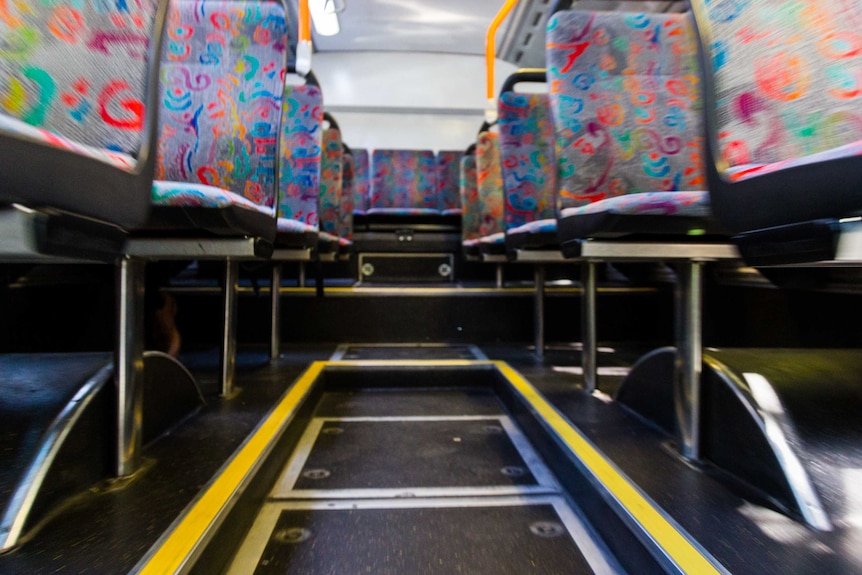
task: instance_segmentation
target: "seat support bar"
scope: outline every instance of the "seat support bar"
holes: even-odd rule
[[[227,258],[225,264],[223,299],[223,316],[224,320],[220,362],[221,380],[221,396],[230,397],[234,391],[234,381],[236,354],[236,326],[237,288],[239,263],[235,259]]]
[[[679,263],[679,279],[676,292],[676,326],[677,352],[674,387],[674,404],[682,456],[689,461],[699,461],[700,451],[701,373],[702,369],[702,286],[703,262],[698,261],[685,260]]]
[[[546,271],[544,265],[539,264],[535,266],[535,307],[534,330],[535,353],[538,358],[543,358],[545,347],[544,320],[544,296]]]
[[[596,270],[597,262],[593,260],[585,260],[582,264],[581,272],[582,276],[582,309],[581,316],[582,336],[582,365],[584,390],[591,395],[597,388],[597,283]]]
[[[271,326],[270,349],[270,359],[274,360],[279,357],[280,349],[280,290],[282,275],[282,267],[280,263],[274,263],[272,267],[271,280]]]
[[[114,354],[117,418],[116,466],[114,472],[117,477],[126,477],[135,473],[141,465],[143,401],[143,382],[144,284],[145,262],[137,258],[124,257],[118,260],[116,271],[117,315],[117,336]]]

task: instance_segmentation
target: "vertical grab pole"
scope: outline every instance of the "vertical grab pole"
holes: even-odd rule
[[[596,262],[592,260],[587,260],[582,263],[582,308],[581,312],[582,338],[582,366],[584,390],[588,393],[593,393],[597,388],[597,295]]]
[[[677,323],[677,352],[674,387],[675,412],[681,443],[682,456],[689,461],[699,461],[700,455],[701,373],[702,369],[702,280],[703,262],[688,260],[680,264],[676,314],[680,319]]]
[[[236,327],[237,287],[239,263],[235,260],[228,258],[225,264],[225,269],[223,299],[223,333],[220,362],[221,380],[221,396],[226,397],[232,397],[234,390],[234,380],[236,356]]]
[[[544,265],[538,263],[535,267],[535,299],[534,306],[535,310],[534,327],[535,355],[540,359],[544,357],[545,345],[544,299],[546,274]]]
[[[114,353],[115,379],[117,406],[117,435],[115,476],[120,477],[131,476],[141,465],[143,390],[144,278],[144,261],[136,258],[124,257],[118,261],[116,270],[117,312],[117,341]]]
[[[491,122],[496,121],[495,80],[494,82],[496,50],[496,33],[499,27],[515,6],[519,0],[507,0],[504,4],[494,18],[488,29],[486,36],[485,52],[486,62],[486,96],[488,103],[488,109],[486,115],[486,121]]]
[[[270,350],[270,359],[275,360],[279,357],[280,349],[280,291],[282,272],[282,264],[277,262],[273,264],[271,276],[271,327]]]
[[[297,73],[303,76],[307,75],[311,69],[312,46],[311,29],[311,15],[309,7],[309,0],[298,0],[298,37],[296,57],[296,69]]]

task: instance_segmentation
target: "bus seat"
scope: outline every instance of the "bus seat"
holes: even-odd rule
[[[460,170],[463,151],[440,150],[436,155],[437,171],[436,177],[439,209],[442,215],[448,215],[457,216],[461,215],[460,184]]]
[[[481,205],[478,194],[476,158],[475,151],[476,147],[474,143],[464,153],[460,161],[460,182],[459,191],[461,203],[462,229],[462,249],[465,256],[477,258],[480,256],[478,241],[480,237],[481,211]]]
[[[506,250],[557,248],[556,195],[556,165],[555,136],[547,93],[518,93],[515,86],[524,83],[546,83],[545,69],[522,69],[511,75],[503,85],[498,105],[498,121],[500,141],[501,165],[505,202]]]
[[[288,84],[284,89],[280,146],[281,152],[278,179],[278,210],[276,247],[292,249],[316,249],[319,234],[318,207],[320,183],[323,122],[323,111],[322,93],[313,76],[309,73],[305,84],[294,85]]]
[[[343,176],[343,145],[340,130],[328,114],[324,114],[330,126],[323,130],[323,147],[321,163],[321,178],[319,200],[319,224],[320,230],[319,249],[320,253],[336,253],[339,249],[339,230]]]
[[[375,149],[372,156],[373,177],[371,183],[371,194],[368,215],[420,216],[439,215],[439,203],[437,198],[436,169],[434,152],[430,150],[409,150]]]
[[[343,167],[342,190],[339,214],[338,231],[342,253],[345,253],[353,243],[353,219],[355,195],[355,162],[352,150],[345,144],[343,144]]]
[[[858,221],[840,221],[862,214],[862,198],[858,191],[862,176],[862,127],[858,113],[862,97],[858,87],[862,73],[862,54],[843,39],[857,37],[862,8],[856,4],[820,3],[808,12],[791,10],[791,1],[771,0],[767,6],[740,4],[727,14],[703,0],[691,1],[701,48],[707,142],[707,178],[715,217],[734,234],[743,256],[750,265],[767,265],[835,259],[841,231],[860,226]]]
[[[709,197],[705,189],[703,142],[700,113],[701,105],[693,30],[689,15],[562,11],[549,20],[547,35],[548,78],[551,85],[551,103],[558,140],[559,194],[570,206],[561,210],[558,221],[561,246],[566,255],[578,255],[582,238],[605,238],[629,235],[705,234],[715,229],[709,214]]]
[[[354,215],[364,216],[368,208],[370,187],[369,172],[369,154],[367,149],[361,148],[352,148],[354,168]]]
[[[478,200],[480,216],[478,229],[480,253],[490,255],[500,255],[505,254],[504,213],[503,182],[501,168],[500,145],[498,134],[487,130],[479,133],[476,150]]]
[[[202,230],[220,235],[260,237],[272,242],[276,234],[276,154],[285,69],[286,25],[284,10],[280,3],[217,0],[203,3],[191,0],[174,0],[169,16],[169,35],[162,59],[162,125],[156,181],[153,187],[153,217],[146,228]],[[224,28],[229,21],[231,33],[227,36]]]
[[[42,212],[45,219],[78,220],[80,232],[102,230],[113,238],[113,256],[121,250],[124,234],[116,226],[129,229],[146,221],[156,156],[159,58],[167,1],[149,1],[101,7],[93,3],[10,4],[0,25],[5,48],[0,55],[0,127],[0,206],[16,204],[35,210],[50,208],[64,211],[64,216]],[[60,250],[59,255],[74,256],[88,248],[67,234],[48,250]],[[121,35],[124,40],[100,47],[91,43],[84,30],[99,29],[107,36]],[[50,33],[57,10],[64,10],[77,24],[76,29]],[[11,206],[2,211],[11,218],[20,209]]]

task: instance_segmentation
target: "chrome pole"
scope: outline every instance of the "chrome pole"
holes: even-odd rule
[[[302,288],[306,288],[306,263],[302,261],[299,264],[299,270],[298,287]]]
[[[229,258],[225,262],[225,282],[223,294],[223,314],[224,322],[223,327],[222,352],[220,360],[221,376],[221,395],[225,397],[231,396],[233,392],[236,355],[236,318],[237,296],[238,262]]]
[[[273,264],[271,278],[271,327],[270,350],[270,359],[274,360],[279,357],[280,349],[280,290],[282,271],[282,265],[277,262]]]
[[[129,476],[136,472],[141,463],[143,403],[144,287],[145,261],[136,258],[124,257],[118,261],[116,273],[117,305],[117,341],[114,353],[117,412],[116,476],[123,477]]]
[[[503,263],[496,263],[496,288],[503,288],[504,286]]]
[[[584,389],[588,393],[593,393],[597,388],[597,292],[596,261],[588,260],[583,262],[581,271],[582,275],[582,308],[581,312],[582,340],[582,365]]]
[[[534,330],[535,352],[538,358],[543,358],[545,347],[544,320],[544,302],[545,280],[545,267],[542,265],[535,265],[535,307]]]
[[[685,459],[697,462],[700,458],[701,374],[702,368],[702,282],[703,262],[685,261],[679,265],[679,280],[677,292],[677,314],[680,319],[677,324],[677,351],[674,387],[675,410],[682,454]]]

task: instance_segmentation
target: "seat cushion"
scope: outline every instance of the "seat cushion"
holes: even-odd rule
[[[558,222],[560,240],[563,242],[594,237],[616,237],[635,234],[662,235],[682,234],[699,235],[719,232],[710,216],[711,212],[708,192],[691,191],[687,192],[659,192],[632,194],[612,198],[573,208],[564,209]]]
[[[365,212],[369,215],[388,215],[403,216],[426,215],[438,215],[442,214],[439,210],[430,208],[372,208]]]
[[[106,149],[84,145],[50,131],[36,127],[10,116],[0,114],[0,131],[37,141],[58,148],[64,149],[102,162],[114,167],[127,171],[133,170],[137,162],[131,155]]]
[[[192,207],[223,208],[236,207],[260,212],[265,214],[272,215],[272,209],[258,204],[234,192],[213,186],[189,183],[157,180],[153,184],[152,205],[162,207]]]
[[[558,249],[557,224],[557,219],[543,219],[530,222],[509,230],[506,233],[506,248],[508,252],[525,249],[530,250],[535,250]]]
[[[277,230],[279,234],[292,234],[313,233],[317,233],[318,229],[314,226],[295,220],[287,218],[278,218],[277,223]]]
[[[790,168],[819,163],[842,158],[862,155],[862,139],[849,144],[812,154],[788,160],[765,164],[742,164],[728,168],[727,175],[732,182],[744,180]]]

